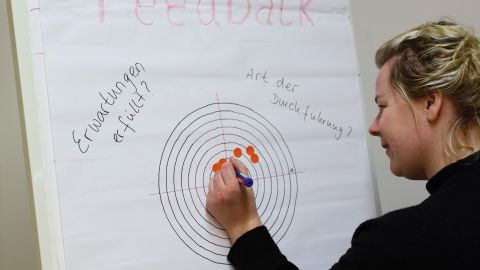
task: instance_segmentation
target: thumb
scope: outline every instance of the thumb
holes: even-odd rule
[[[233,157],[229,157],[231,158],[229,159],[235,169],[242,173],[242,174],[250,176],[249,172],[246,166],[241,162]]]

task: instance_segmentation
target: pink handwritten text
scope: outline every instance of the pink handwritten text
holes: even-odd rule
[[[182,26],[191,25],[195,23],[207,26],[212,25],[219,27],[226,25],[242,25],[255,23],[260,25],[271,26],[295,26],[314,25],[314,21],[309,10],[312,0],[163,0],[163,4],[156,0],[132,0],[132,14],[141,25],[150,26],[159,23],[166,23],[172,26]],[[106,0],[98,0],[99,18],[99,23],[103,24],[106,23],[105,19],[109,12],[114,12],[113,10],[109,11],[105,4]],[[157,13],[159,16],[152,16]],[[193,16],[197,18],[190,18]]]

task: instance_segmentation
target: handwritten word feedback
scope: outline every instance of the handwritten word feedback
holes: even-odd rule
[[[291,1],[281,0],[170,0],[161,1],[155,0],[132,0],[132,14],[139,23],[147,26],[155,24],[159,22],[159,16],[170,25],[175,26],[183,26],[191,23],[192,19],[196,21],[199,25],[222,27],[222,25],[242,25],[248,23],[256,23],[260,25],[295,26],[302,26],[306,24],[313,26],[314,22],[310,16],[308,8],[313,0],[295,0]],[[99,22],[103,24],[109,21],[109,16],[114,9],[109,7],[113,6],[115,1],[111,0],[112,4],[110,6],[107,0],[98,0],[99,18]]]

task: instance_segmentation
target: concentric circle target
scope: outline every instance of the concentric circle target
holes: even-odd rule
[[[227,255],[231,246],[226,232],[206,210],[206,197],[208,190],[208,182],[213,176],[212,166],[221,159],[232,156],[234,149],[241,149],[243,154],[239,158],[248,168],[254,183],[253,187],[258,211],[263,223],[269,230],[274,240],[278,243],[286,234],[294,218],[297,194],[297,175],[291,152],[279,131],[264,117],[248,107],[233,103],[212,103],[197,109],[185,116],[176,126],[168,138],[162,153],[159,167],[158,184],[161,203],[166,217],[174,232],[185,245],[196,254],[214,263],[228,264]],[[250,146],[254,147],[259,162],[253,162],[245,150]]]

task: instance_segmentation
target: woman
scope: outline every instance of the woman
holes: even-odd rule
[[[427,23],[399,35],[383,44],[376,53],[376,63],[379,68],[376,84],[375,98],[379,111],[369,129],[370,134],[378,137],[390,161],[390,168],[393,174],[411,179],[428,179],[426,187],[431,196],[418,205],[391,212],[363,223],[354,232],[350,248],[331,269],[345,269],[480,269],[480,61],[480,41],[470,32],[452,22],[441,21],[434,23]],[[246,167],[232,157],[210,181],[207,199],[207,209],[225,228],[233,244],[228,258],[237,269],[297,269],[281,253],[260,220],[256,208],[252,190],[239,185],[235,176],[234,167],[247,174]]]

